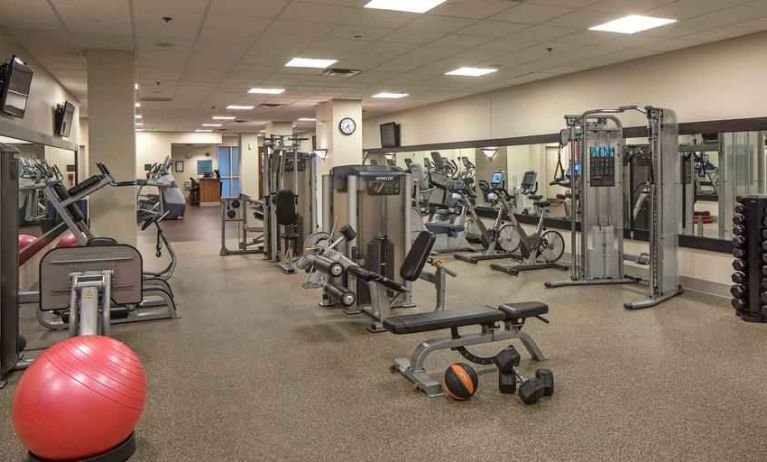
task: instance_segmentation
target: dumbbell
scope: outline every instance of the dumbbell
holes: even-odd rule
[[[736,271],[738,272],[733,273],[731,278],[733,283],[738,284],[744,284],[746,280],[746,275],[745,273],[741,271]]]
[[[736,214],[743,214],[745,211],[745,206],[741,203],[739,203],[735,205],[734,209]]]
[[[552,396],[554,392],[554,379],[553,372],[548,369],[540,369],[536,370],[536,377],[528,379],[521,375],[517,370],[521,357],[518,351],[512,346],[501,351],[494,360],[499,371],[499,389],[501,393],[512,394],[516,392],[523,403],[529,405],[537,403],[544,396]]]
[[[744,225],[746,221],[745,215],[741,214],[735,214],[732,219],[734,224],[737,225]]]
[[[735,259],[732,265],[733,267],[736,271],[745,272],[747,271],[747,265],[745,261],[746,260],[739,259]],[[763,275],[765,270],[767,270],[767,266],[763,266]]]
[[[746,289],[744,285],[738,284],[736,284],[731,287],[730,293],[731,291],[732,296],[738,299],[743,299],[746,294]]]
[[[746,239],[745,237],[740,235],[736,235],[732,240],[733,247],[736,248],[740,248],[740,249],[744,248],[746,243]],[[764,242],[763,245],[764,247]]]

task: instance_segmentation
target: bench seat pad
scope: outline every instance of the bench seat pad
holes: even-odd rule
[[[498,309],[505,313],[507,320],[521,319],[538,316],[548,313],[549,309],[548,305],[538,302],[520,302],[516,303],[509,303],[498,306]]]
[[[383,326],[389,331],[395,334],[406,334],[431,331],[473,325],[482,325],[491,324],[504,320],[507,314],[495,308],[486,307],[474,307],[459,309],[454,309],[389,317],[384,321]]]

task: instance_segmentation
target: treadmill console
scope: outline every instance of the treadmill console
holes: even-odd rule
[[[375,176],[377,177],[372,177],[367,180],[367,194],[371,196],[382,196],[401,195],[401,183],[399,177],[391,176]]]
[[[536,186],[537,176],[537,172],[533,171],[528,171],[524,173],[522,182],[520,186],[523,191],[530,191],[534,190]]]
[[[495,188],[502,187],[504,183],[504,173],[501,171],[497,171],[493,173],[491,180],[491,187]]]

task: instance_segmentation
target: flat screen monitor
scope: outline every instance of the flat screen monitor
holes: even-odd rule
[[[494,172],[492,177],[491,184],[494,185],[500,185],[503,183],[504,179],[503,172],[498,171],[500,172]]]
[[[400,147],[400,126],[392,121],[391,123],[381,124],[380,127],[381,141],[381,145],[383,148]]]
[[[16,117],[23,118],[25,113],[33,75],[33,71],[22,61],[14,55],[3,65],[0,71],[0,80],[2,80],[0,88],[0,110],[9,115]]]
[[[73,119],[75,108],[72,103],[67,101],[63,104],[57,106],[55,121],[55,126],[56,134],[63,137],[69,137],[71,132],[71,127]]]

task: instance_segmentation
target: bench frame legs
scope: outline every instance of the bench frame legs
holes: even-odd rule
[[[540,362],[546,358],[539,346],[529,334],[521,330],[522,326],[506,322],[502,331],[497,326],[482,326],[482,332],[463,335],[457,338],[452,337],[431,339],[420,343],[414,350],[410,358],[397,358],[391,369],[400,373],[413,383],[418,390],[422,391],[429,397],[437,397],[444,395],[441,382],[427,372],[424,366],[426,360],[434,351],[455,349],[461,347],[490,343],[508,340],[519,339],[533,359]]]

